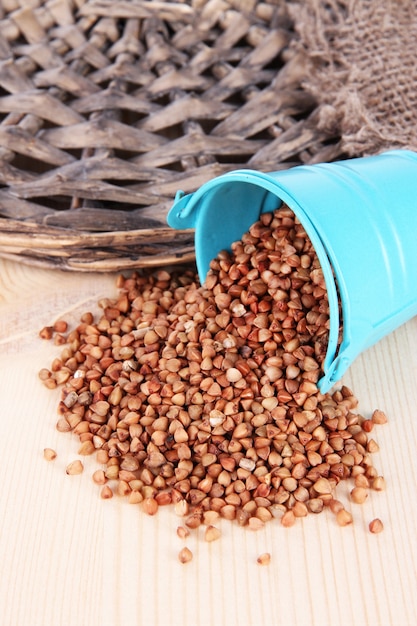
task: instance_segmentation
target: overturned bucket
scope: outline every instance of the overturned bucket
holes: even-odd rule
[[[417,153],[404,150],[394,150],[375,156],[352,159],[333,163],[297,166],[291,169],[267,174],[251,170],[238,170],[212,179],[193,194],[185,195],[179,191],[168,215],[168,225],[178,229],[194,228],[197,266],[201,282],[205,280],[210,261],[222,250],[228,249],[258,220],[261,213],[275,211],[283,202],[295,213],[310,238],[322,267],[328,294],[330,314],[329,342],[323,366],[324,375],[319,382],[320,391],[326,392],[339,380],[357,356],[380,339],[417,314]],[[338,348],[340,296],[343,324],[342,342]]]

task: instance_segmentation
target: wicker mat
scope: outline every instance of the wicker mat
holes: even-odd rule
[[[317,127],[332,136],[341,136],[341,151],[351,156],[375,154],[387,149],[402,148],[417,150],[417,69],[416,56],[417,34],[417,0],[304,0],[299,3],[289,4],[289,12],[293,16],[302,45],[309,58],[309,72],[302,85],[316,98],[318,104],[316,114]]]
[[[166,214],[178,189],[191,193],[210,178],[239,167],[271,171],[306,162],[329,161],[349,155],[375,152],[390,145],[415,147],[416,125],[410,124],[414,115],[416,66],[412,55],[403,54],[416,35],[415,3],[404,1],[319,2],[311,0],[299,4],[282,0],[194,0],[190,2],[137,0],[1,0],[0,5],[0,256],[36,265],[82,271],[105,271],[188,262],[194,259],[193,232],[175,232],[166,226]]]

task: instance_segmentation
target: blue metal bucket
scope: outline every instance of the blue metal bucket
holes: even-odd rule
[[[337,382],[359,354],[412,317],[417,313],[417,154],[411,151],[394,150],[375,156],[352,159],[333,163],[297,166],[291,169],[267,174],[251,170],[239,170],[214,178],[189,196],[179,191],[167,219],[170,226],[179,229],[194,228],[197,266],[201,282],[205,280],[210,261],[223,249],[227,249],[244,234],[262,213],[276,210],[283,202],[292,209],[310,237],[322,267],[327,287],[330,311],[330,328],[328,348],[323,365],[324,375],[319,382],[320,391],[326,392]],[[343,322],[342,342],[338,347],[340,299]]]

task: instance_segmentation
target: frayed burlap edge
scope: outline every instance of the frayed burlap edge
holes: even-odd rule
[[[400,148],[417,150],[417,65],[415,61],[415,43],[417,39],[417,0],[303,0],[302,3],[289,3],[289,8],[299,39],[296,45],[304,50],[309,61],[308,74],[303,82],[303,87],[316,98],[318,105],[314,119],[319,129],[328,133],[329,137],[341,137],[340,147],[347,156],[376,154],[387,149]]]

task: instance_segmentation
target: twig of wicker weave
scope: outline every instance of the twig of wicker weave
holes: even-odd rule
[[[173,231],[166,226],[166,215],[178,188],[190,193],[212,177],[240,166],[268,171],[340,153],[339,145],[312,123],[315,101],[300,85],[305,72],[305,56],[291,47],[295,32],[284,0],[194,0],[190,2],[87,0],[3,0],[0,16],[0,256],[47,267],[102,271],[178,263],[194,259],[193,233]]]

